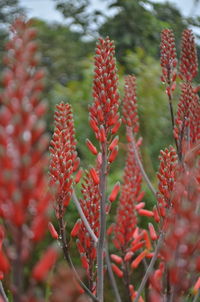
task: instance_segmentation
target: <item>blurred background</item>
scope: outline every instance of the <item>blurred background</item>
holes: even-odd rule
[[[170,28],[174,30],[178,55],[180,55],[180,42],[183,29],[192,28],[196,36],[198,56],[200,56],[200,0],[177,0],[171,1],[143,0],[0,0],[0,68],[3,69],[3,59],[4,47],[9,35],[9,26],[15,17],[22,14],[33,19],[33,25],[37,28],[39,49],[41,56],[41,64],[46,70],[46,85],[42,96],[48,104],[48,112],[46,116],[47,130],[51,137],[53,129],[53,115],[56,104],[61,101],[72,103],[74,114],[79,155],[81,159],[81,165],[85,168],[94,163],[94,157],[88,151],[85,144],[86,137],[95,142],[94,136],[88,124],[88,105],[92,100],[93,57],[96,41],[99,36],[104,37],[108,36],[115,41],[116,49],[116,56],[119,79],[119,91],[123,100],[124,75],[128,74],[135,74],[137,78],[138,107],[140,120],[140,134],[143,138],[142,155],[144,166],[152,181],[156,186],[156,171],[159,163],[158,158],[160,149],[167,147],[173,142],[167,98],[165,94],[165,88],[160,80],[161,70],[159,60],[160,32],[165,28]],[[115,182],[122,179],[126,142],[124,127],[120,128],[120,152],[117,160],[111,171],[109,181],[108,192]],[[70,206],[68,220],[68,227],[72,227],[77,215],[72,206]],[[151,208],[155,201],[144,184],[146,192],[145,199],[147,203],[147,208]],[[179,89],[175,91],[174,106],[178,103]],[[113,220],[116,205],[114,205],[109,220]]]

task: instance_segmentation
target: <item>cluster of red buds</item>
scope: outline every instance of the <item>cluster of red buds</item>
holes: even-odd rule
[[[141,188],[142,180],[142,174],[137,160],[137,156],[140,157],[139,151],[141,143],[141,138],[135,144],[135,137],[138,132],[139,127],[136,98],[136,84],[134,76],[127,76],[125,82],[125,94],[123,102],[123,121],[127,128],[128,149],[124,172],[123,183],[117,209],[116,221],[108,230],[109,234],[113,232],[113,242],[120,255],[111,254],[111,258],[114,263],[112,263],[112,269],[118,277],[123,279],[127,287],[128,296],[131,300],[136,297],[137,293],[130,280],[131,271],[137,268],[144,259],[144,258],[152,258],[151,248],[152,248],[151,240],[157,240],[157,235],[152,223],[149,224],[149,233],[147,230],[138,228],[138,216],[154,217],[154,212],[145,209],[145,202],[142,201],[144,194]],[[138,301],[144,301],[141,296]]]
[[[182,301],[182,299],[194,285],[200,271],[200,259],[199,252],[200,244],[199,233],[200,227],[199,210],[200,202],[199,204],[200,197],[199,184],[199,160],[197,156],[195,157],[199,152],[199,146],[198,149],[194,151],[191,150],[187,152],[193,152],[193,160],[189,167],[185,162],[184,169],[180,166],[180,172],[174,187],[172,198],[173,207],[171,209],[169,217],[169,224],[166,233],[164,244],[161,250],[161,255],[167,266],[169,277],[170,286],[174,293],[174,301]]]
[[[71,232],[71,237],[78,237],[76,242],[78,250],[81,256],[81,262],[84,269],[86,270],[89,284],[89,289],[94,293],[96,289],[96,247],[94,241],[91,237],[85,226],[84,222],[80,219],[78,219]],[[97,238],[98,238],[99,234],[99,217],[100,199],[99,184],[95,180],[93,175],[91,171],[86,171],[84,179],[84,183],[82,185],[82,189],[81,191],[83,196],[80,200],[80,204],[83,212],[88,222]],[[99,176],[98,169],[93,169],[93,174],[94,172],[98,178]]]
[[[4,228],[7,246],[6,253],[6,257],[1,246],[0,259],[0,267],[1,275],[8,272],[9,266],[12,276],[10,289],[13,293],[14,301],[22,301],[22,296],[25,300],[29,298],[29,292],[33,292],[33,279],[37,279],[34,273],[28,281],[26,280],[27,285],[26,292],[24,287],[25,275],[24,265],[29,265],[29,261],[32,257],[35,246],[42,240],[46,232],[49,218],[48,212],[51,200],[51,196],[48,190],[48,184],[45,171],[45,167],[47,164],[47,158],[45,154],[48,144],[48,139],[45,133],[45,124],[42,119],[46,111],[46,104],[40,101],[40,94],[43,88],[43,83],[44,71],[37,67],[38,62],[37,45],[34,40],[36,36],[36,31],[30,27],[30,24],[22,19],[17,19],[12,26],[12,35],[10,40],[7,44],[7,54],[4,59],[7,68],[3,75],[3,81],[4,89],[1,95],[0,122],[0,143],[1,147],[0,162],[0,216],[5,227]],[[45,267],[45,274],[52,268],[52,263]],[[39,270],[37,276],[43,271]]]
[[[96,48],[95,63],[93,90],[93,103],[89,109],[90,114],[89,121],[90,125],[93,130],[95,134],[97,139],[102,143],[109,142],[110,136],[116,134],[120,126],[121,122],[118,111],[119,103],[119,95],[117,89],[117,81],[116,66],[114,56],[114,44],[108,37],[104,40],[100,38],[98,42]]]
[[[171,93],[175,90],[176,84],[176,80],[177,72],[176,74],[177,58],[175,44],[175,40],[174,35],[172,30],[168,29],[164,29],[161,34],[161,46],[160,44],[161,52],[161,62],[162,72],[161,81],[166,84],[166,92],[169,98],[171,98]]]
[[[73,173],[78,169],[80,160],[77,156],[75,135],[74,124],[71,106],[68,104],[60,103],[56,108],[54,119],[55,123],[55,128],[53,136],[50,145],[50,152],[51,156],[50,163],[50,168],[51,184],[56,185],[55,208],[57,218],[63,217],[64,212],[64,208],[69,204],[71,197],[73,189],[73,181],[74,183]]]
[[[179,148],[183,154],[189,149],[198,141],[199,137],[200,129],[199,114],[200,110],[199,99],[198,95],[195,93],[191,83],[190,82],[186,82],[181,85],[181,94],[180,99],[178,105],[177,115],[176,115],[174,131],[174,136],[177,140]]]
[[[176,150],[171,146],[170,145],[169,149],[161,150],[159,160],[160,158],[160,163],[159,170],[157,174],[158,180],[159,180],[157,196],[157,206],[154,210],[154,218],[156,222],[160,222],[160,219],[164,220],[167,216],[167,212],[168,210],[172,205],[172,194],[174,187],[174,186],[176,179],[177,156]]]
[[[125,95],[123,103],[123,109],[122,107],[123,113],[123,123],[129,127],[131,127],[134,133],[137,133],[139,129],[139,120],[137,110],[137,106],[136,87],[136,80],[135,76],[134,76],[128,75],[130,76],[125,77],[125,88],[124,86]]]
[[[180,62],[179,73],[179,77],[185,81],[187,81],[191,82],[198,72],[198,66],[197,53],[196,49],[194,36],[192,30],[186,29],[183,31],[182,38],[181,53]]]

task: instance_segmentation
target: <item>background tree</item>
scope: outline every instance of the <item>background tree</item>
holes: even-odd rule
[[[4,45],[8,35],[8,30],[9,26],[18,15],[26,13],[25,12],[25,10],[19,5],[19,1],[17,0],[3,0],[5,1],[0,1],[0,38],[1,42],[0,47],[0,67],[2,70],[2,54],[4,47]]]

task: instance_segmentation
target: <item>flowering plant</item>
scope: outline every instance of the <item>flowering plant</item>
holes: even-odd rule
[[[73,301],[104,301],[104,277],[108,273],[116,301],[140,302],[145,301],[155,302],[198,301],[200,285],[200,258],[199,254],[200,244],[200,173],[199,165],[200,141],[200,106],[198,94],[199,87],[194,86],[193,81],[198,69],[194,37],[191,30],[184,30],[182,38],[182,48],[179,67],[176,52],[173,32],[169,29],[163,30],[161,37],[161,62],[162,72],[161,81],[165,84],[171,117],[174,145],[160,151],[160,164],[157,176],[159,185],[155,189],[143,168],[141,150],[142,139],[139,134],[139,120],[137,108],[136,79],[133,75],[125,76],[124,96],[121,103],[118,91],[118,80],[114,52],[114,43],[108,38],[98,40],[94,60],[93,102],[89,105],[89,124],[97,141],[86,140],[87,149],[94,155],[94,163],[83,172],[77,150],[72,108],[70,104],[62,102],[56,106],[54,133],[50,143],[49,190],[44,169],[47,165],[46,149],[48,141],[44,134],[44,125],[41,120],[47,106],[38,98],[42,89],[43,71],[37,68],[38,58],[36,54],[37,46],[34,41],[35,33],[24,20],[18,18],[13,25],[12,36],[7,46],[8,54],[5,58],[6,70],[3,77],[4,90],[1,96],[0,125],[1,162],[0,177],[0,215],[2,223],[0,230],[0,274],[1,280],[9,276],[5,283],[11,292],[14,301],[44,301],[39,287],[57,261],[60,246],[70,270],[58,270],[51,283],[52,293],[50,301],[67,301],[66,295],[73,296]],[[107,187],[107,178],[118,153],[119,138],[117,134],[122,122],[126,126],[127,152],[122,183],[117,182],[110,193]],[[47,227],[55,241],[59,241],[59,246],[50,245],[38,261],[33,257],[34,249],[44,237]],[[71,242],[74,238],[86,276],[85,283],[73,263],[70,250]],[[66,225],[68,205],[73,201],[80,216],[70,231]],[[145,193],[142,188],[142,181],[146,182],[155,200],[155,205],[151,210],[145,202]],[[107,217],[113,204],[119,198],[115,219],[112,224],[107,228]],[[180,87],[181,91],[176,113],[174,95],[178,76],[181,82]],[[8,301],[5,291],[1,282],[0,287],[0,301]],[[51,222],[48,209],[53,204],[56,222]],[[148,226],[144,227],[140,223],[142,215],[148,219]],[[77,197],[76,186],[81,182],[81,197]],[[124,292],[118,289],[119,280],[124,285]],[[28,271],[24,269],[29,260],[31,265]],[[65,288],[63,280],[67,280],[70,286]],[[114,254],[109,252],[112,243]],[[122,109],[122,118],[120,118],[120,105]],[[135,274],[140,280],[135,280]]]

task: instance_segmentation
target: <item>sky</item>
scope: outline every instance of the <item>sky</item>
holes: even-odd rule
[[[43,19],[50,22],[64,22],[64,20],[61,13],[60,13],[54,8],[55,4],[54,0],[19,0],[19,2],[22,6],[27,8],[27,11],[28,17],[37,17],[41,19]],[[185,16],[190,16],[199,15],[200,17],[200,4],[199,4],[195,6],[194,5],[195,0],[172,0],[168,1],[171,2],[175,3]],[[105,2],[107,1],[97,0],[92,0],[93,6],[94,7],[98,9],[103,9],[105,6]],[[165,0],[153,0],[151,1],[158,2],[165,2]],[[131,0],[129,1],[133,1],[135,0]]]

